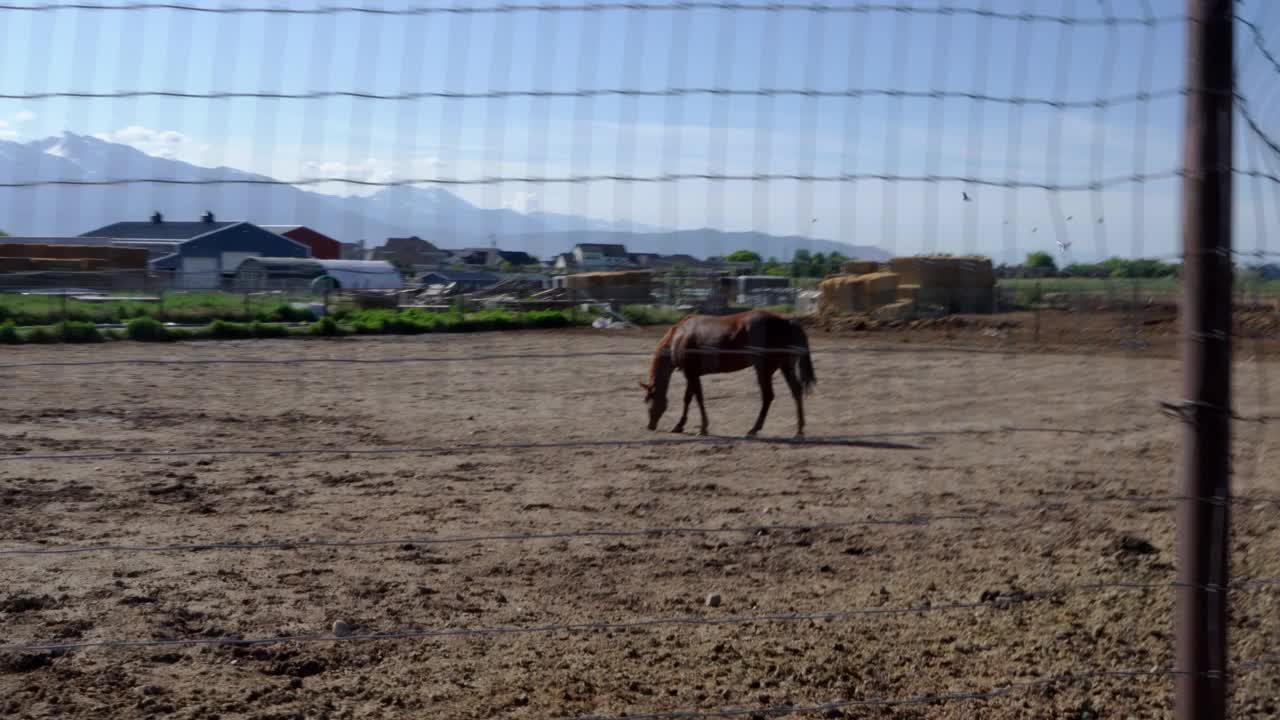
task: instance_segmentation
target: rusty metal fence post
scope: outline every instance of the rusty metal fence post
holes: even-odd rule
[[[1180,409],[1184,420],[1177,533],[1175,713],[1178,720],[1219,720],[1226,717],[1227,679],[1226,671],[1231,393],[1232,203],[1233,38],[1234,0],[1187,0],[1185,60],[1186,103],[1183,153],[1182,204],[1184,279],[1182,315],[1184,402]]]

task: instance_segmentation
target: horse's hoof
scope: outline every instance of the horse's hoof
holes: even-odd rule
[[[706,436],[710,433],[705,429],[701,429],[697,434],[699,435],[697,436]]]
[[[683,434],[685,429],[681,426],[673,427],[670,432],[674,434]]]

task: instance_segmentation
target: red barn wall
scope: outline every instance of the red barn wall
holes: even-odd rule
[[[316,259],[327,259],[336,260],[341,258],[341,250],[339,241],[305,227],[300,227],[282,234],[287,237],[308,246],[311,250],[312,257]]]

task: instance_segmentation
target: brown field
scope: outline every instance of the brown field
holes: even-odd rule
[[[808,403],[809,441],[789,444],[795,413],[783,385],[761,442],[742,441],[758,404],[753,380],[747,372],[706,380],[711,439],[647,433],[638,382],[660,330],[547,332],[349,340],[15,348],[1,351],[0,364],[73,360],[455,357],[501,355],[473,362],[137,365],[6,368],[0,440],[0,550],[98,545],[389,539],[381,545],[0,555],[0,646],[124,640],[196,640],[209,644],[0,652],[0,716],[11,718],[544,718],[862,703],[821,709],[810,717],[975,718],[1170,718],[1173,602],[1173,502],[1133,500],[1173,494],[1179,426],[1156,403],[1177,397],[1178,365],[1165,352],[1131,353],[1057,328],[1038,354],[993,352],[1028,348],[1024,325],[1003,336],[968,326],[812,335],[819,385]],[[1280,502],[1268,423],[1239,422],[1232,572],[1237,579],[1280,579]],[[1251,584],[1232,589],[1233,717],[1275,718],[1280,709],[1280,585]],[[1237,375],[1239,413],[1275,415],[1280,388],[1261,391],[1280,368],[1244,354]],[[724,531],[427,543],[425,538],[675,527]],[[446,636],[331,642],[335,620],[362,634],[474,630]],[[216,639],[298,637],[320,639],[234,647]],[[633,627],[546,629],[551,626],[646,621]],[[739,530],[731,528],[826,523],[836,528]],[[949,349],[952,342],[986,347],[983,353]],[[23,455],[86,454],[87,458],[17,458]]]

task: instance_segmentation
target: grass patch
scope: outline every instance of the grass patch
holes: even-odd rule
[[[66,321],[103,324],[124,323],[136,318],[148,317],[183,324],[201,324],[221,320],[231,322],[309,322],[315,319],[309,309],[293,307],[289,302],[281,302],[279,295],[273,298],[269,307],[262,307],[260,297],[215,291],[170,291],[164,293],[160,302],[117,301],[87,302],[51,295],[0,294],[0,322],[11,321],[20,326],[49,325]]]
[[[659,307],[644,305],[623,305],[618,313],[633,324],[642,326],[655,325],[665,325],[674,324],[690,313],[670,307]]]
[[[125,322],[123,331],[103,331],[91,323],[71,321],[51,326],[36,326],[21,330],[11,321],[0,322],[0,344],[102,342],[109,339],[127,339],[142,342],[164,342],[180,340],[219,340],[280,338],[305,335],[331,337],[353,334],[421,334],[437,332],[475,332],[509,330],[561,328],[589,323],[590,317],[576,310],[547,310],[520,312],[489,310],[466,313],[457,311],[431,312],[415,309],[399,310],[372,309],[351,312],[340,320],[332,316],[325,316],[305,327],[292,329],[282,324],[258,320],[242,323],[219,319],[195,330],[170,327],[154,317],[135,317]]]

